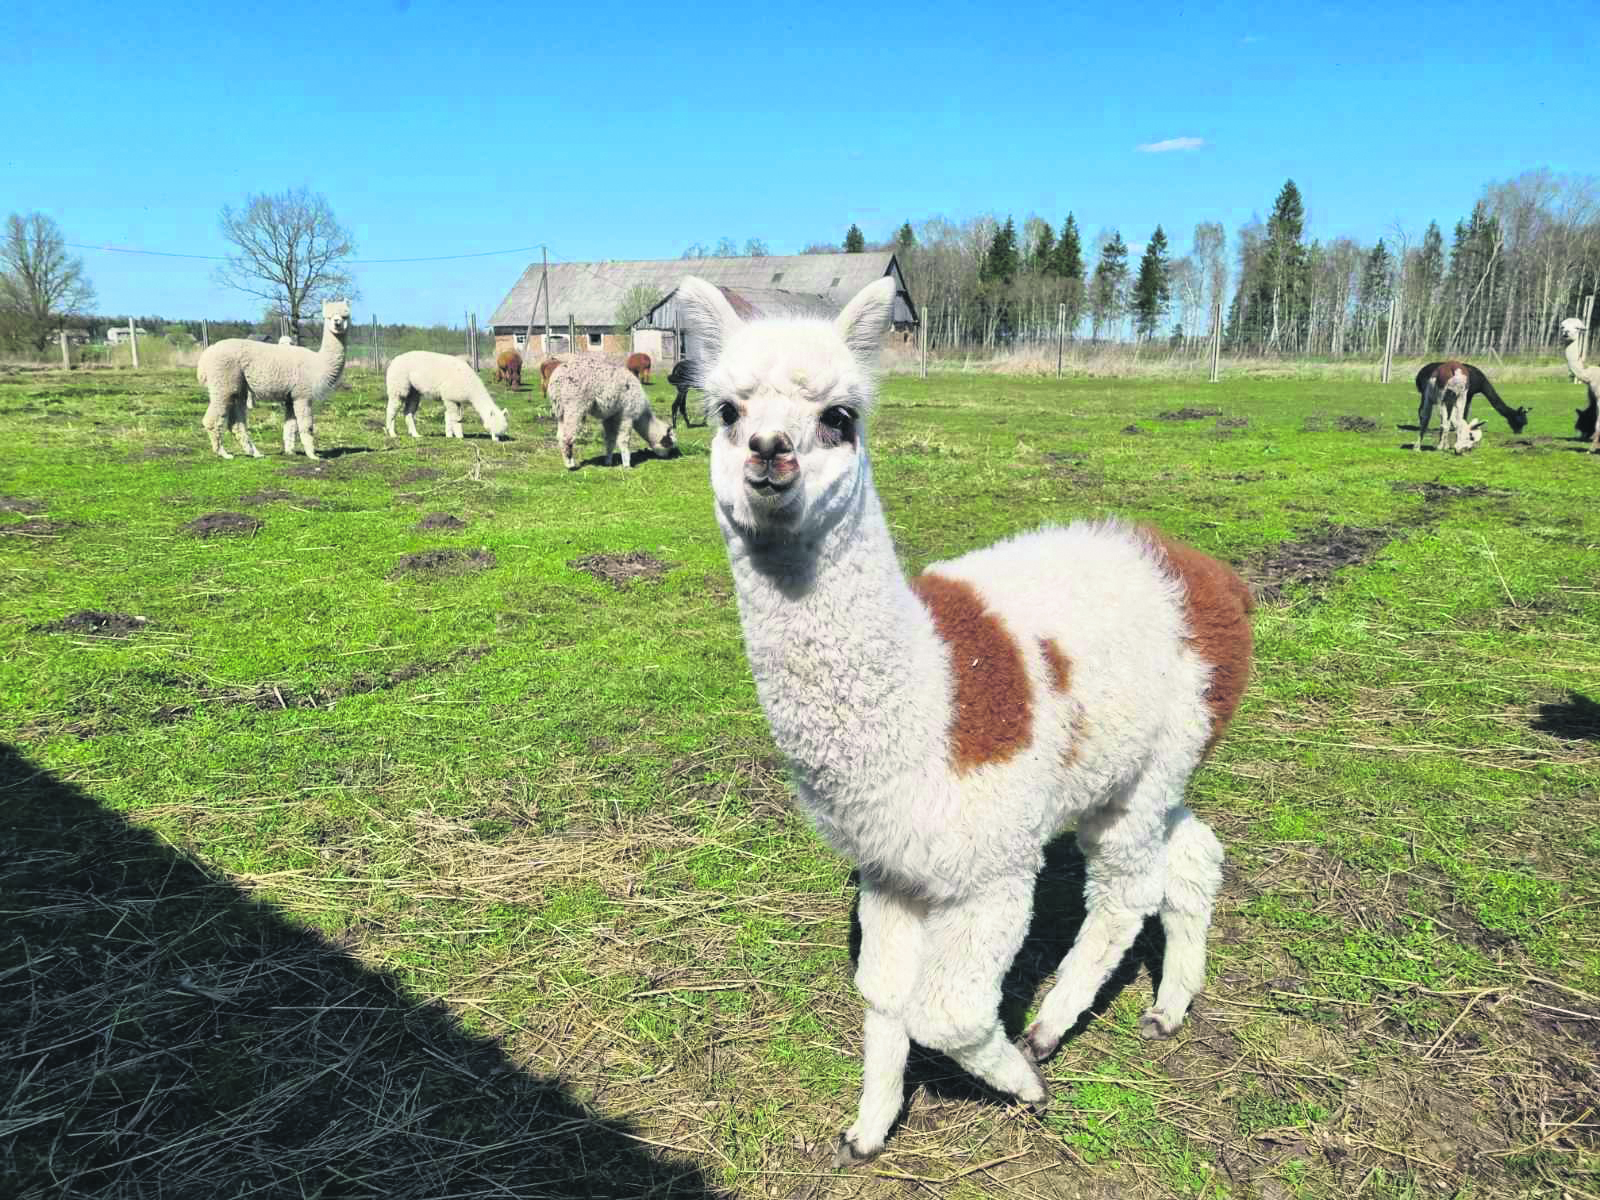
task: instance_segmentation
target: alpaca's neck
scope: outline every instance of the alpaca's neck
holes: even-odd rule
[[[331,323],[325,323],[318,355],[320,370],[318,381],[318,391],[325,396],[337,383],[342,374],[346,353],[345,338],[335,333]]]
[[[1585,369],[1580,341],[1575,339],[1567,343],[1564,353],[1571,374],[1576,378],[1583,378]]]
[[[748,657],[776,743],[790,761],[804,795],[824,806],[880,776],[895,773],[908,757],[923,763],[944,731],[938,697],[947,690],[948,661],[929,616],[906,582],[866,462],[855,495],[844,517],[819,534],[801,533],[780,543],[755,543],[725,526]],[[881,752],[886,741],[895,748],[892,756]]]

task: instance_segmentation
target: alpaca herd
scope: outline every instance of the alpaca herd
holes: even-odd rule
[[[744,645],[760,703],[802,809],[820,836],[858,869],[861,943],[855,981],[864,1003],[862,1089],[855,1118],[832,1144],[835,1166],[856,1164],[879,1154],[903,1105],[910,1043],[940,1051],[995,1092],[1041,1111],[1050,1097],[1040,1065],[1080,1021],[1151,916],[1166,934],[1158,991],[1137,1025],[1144,1038],[1172,1037],[1204,983],[1208,929],[1222,881],[1223,846],[1185,801],[1189,780],[1222,738],[1244,695],[1252,664],[1251,593],[1230,567],[1151,528],[1107,518],[1032,529],[905,577],[873,478],[868,436],[877,397],[874,363],[896,300],[893,278],[863,288],[835,319],[741,316],[718,287],[688,276],[676,296],[700,359],[677,361],[666,379],[677,391],[669,424],[655,416],[645,392],[651,359],[560,354],[538,364],[566,468],[576,467],[575,442],[586,417],[600,421],[606,460],[630,464],[629,431],[670,452],[691,383],[705,391],[713,508],[730,564]],[[341,377],[350,306],[329,302],[319,352],[230,340],[207,349],[197,370],[211,400],[203,423],[219,456],[224,424],[253,457],[246,417],[254,397],[284,404],[284,448],[315,458],[314,409]],[[1031,924],[1034,887],[1047,843],[1071,830],[1086,860],[1085,919],[1031,1025],[1013,1042],[1000,1019],[1001,986]],[[419,351],[400,354],[386,368],[386,436],[402,411],[412,438],[423,398],[444,404],[446,436],[460,438],[467,405],[497,442],[509,423],[475,370],[454,356]],[[1454,359],[1426,364],[1417,374],[1419,453],[1435,407],[1442,418],[1438,447],[1461,455],[1482,443],[1484,421],[1470,419],[1471,399],[1482,394],[1516,433],[1527,425],[1527,409],[1507,406],[1479,367]],[[1600,451],[1600,369],[1582,362],[1580,320],[1562,323],[1571,374],[1587,386],[1590,447]],[[524,360],[513,350],[497,356],[496,379],[517,388]]]

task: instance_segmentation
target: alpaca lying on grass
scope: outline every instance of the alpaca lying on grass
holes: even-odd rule
[[[1441,428],[1437,449],[1442,452],[1450,436],[1454,435],[1453,452],[1458,455],[1476,447],[1482,439],[1483,420],[1468,421],[1466,417],[1469,378],[1465,364],[1453,361],[1440,363],[1425,381],[1418,416],[1418,436],[1413,449],[1420,452],[1433,407],[1437,404],[1441,410]]]
[[[602,422],[607,463],[614,461],[619,445],[623,467],[632,466],[627,429],[631,426],[654,449],[675,450],[673,430],[654,415],[639,380],[623,366],[602,356],[578,355],[560,365],[550,379],[549,392],[558,427],[558,440],[566,467],[575,470],[574,445],[584,417],[590,413]]]
[[[262,457],[248,435],[248,415],[256,400],[282,402],[284,410],[283,442],[285,454],[293,454],[296,432],[307,458],[317,459],[314,442],[314,409],[336,385],[343,371],[351,306],[344,300],[323,303],[323,335],[320,349],[315,352],[297,346],[265,344],[244,339],[225,339],[204,350],[197,364],[197,380],[208,389],[209,405],[202,422],[209,435],[213,452],[225,459],[233,458],[221,445],[224,426],[232,429],[243,452],[253,457]]]
[[[1224,856],[1212,831],[1183,805],[1187,780],[1221,736],[1245,689],[1252,647],[1247,588],[1227,566],[1153,531],[1104,520],[1036,530],[930,567],[909,583],[903,575],[872,478],[866,433],[876,391],[870,368],[894,305],[895,282],[885,277],[860,292],[836,319],[742,320],[718,288],[691,277],[676,292],[681,314],[707,348],[697,382],[706,390],[715,509],[731,561],[746,648],[762,705],[806,813],[829,844],[859,865],[862,941],[856,982],[866,1001],[863,1092],[857,1120],[838,1138],[834,1160],[842,1165],[876,1155],[904,1101],[904,1072],[910,1040],[943,1052],[994,1089],[1037,1107],[1047,1100],[1038,1065],[1083,1015],[1150,915],[1159,913],[1167,938],[1159,993],[1139,1024],[1145,1037],[1171,1036],[1204,980],[1205,941]],[[1019,1048],[1008,1040],[998,1012],[1002,981],[1026,934],[1044,844],[1072,829],[1087,860],[1086,920]]]
[[[424,396],[438,396],[443,402],[445,413],[445,432],[447,437],[464,438],[462,423],[462,405],[470,404],[495,442],[507,429],[507,414],[493,401],[481,379],[469,364],[454,356],[424,351],[413,351],[400,354],[390,362],[386,372],[387,405],[385,425],[387,437],[396,437],[395,417],[403,405],[408,431],[413,438],[420,437],[415,424],[415,415]]]

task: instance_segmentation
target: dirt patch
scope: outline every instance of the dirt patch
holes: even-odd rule
[[[160,445],[143,448],[128,457],[128,462],[139,462],[193,456],[196,452],[194,448],[169,445]]]
[[[491,652],[488,647],[469,647],[456,651],[441,659],[412,662],[386,672],[359,672],[346,684],[332,684],[305,691],[295,691],[283,685],[268,684],[242,691],[201,693],[208,699],[222,700],[231,704],[244,703],[262,711],[273,711],[330,707],[343,698],[391,689],[401,684],[468,662],[477,661]],[[168,721],[188,716],[193,711],[186,708],[161,709],[150,719],[155,720],[162,712],[170,713]]]
[[[0,495],[0,513],[13,513],[25,515],[32,515],[45,511],[45,507],[42,503],[11,495]]]
[[[1248,428],[1250,424],[1249,418],[1237,417],[1220,417],[1217,422],[1217,428],[1235,430]]]
[[[34,517],[25,520],[0,526],[0,536],[12,536],[41,539],[58,537],[70,529],[77,527],[77,523],[68,521],[54,521],[42,518]]]
[[[410,575],[441,577],[471,573],[492,568],[497,565],[496,557],[486,549],[467,551],[452,549],[435,549],[402,556],[387,578],[394,580]]]
[[[1253,565],[1249,577],[1260,598],[1269,601],[1281,599],[1285,586],[1291,584],[1316,584],[1326,582],[1341,568],[1360,565],[1370,561],[1391,539],[1391,532],[1385,529],[1334,525],[1325,527],[1302,539],[1282,544],[1270,554]]]
[[[264,522],[244,514],[224,511],[206,514],[186,524],[183,528],[192,536],[203,539],[215,536],[253,536],[262,526]]]
[[[1190,407],[1186,407],[1178,409],[1157,413],[1154,419],[1163,421],[1174,422],[1189,421],[1222,416],[1222,409],[1213,407],[1200,408]]]
[[[433,468],[416,468],[398,477],[396,482],[402,484],[414,483],[432,480],[442,477],[443,472]]]
[[[434,512],[423,517],[414,527],[418,531],[458,531],[463,530],[467,527],[467,523],[451,514],[440,512]]]
[[[54,622],[33,626],[30,632],[65,633],[112,638],[122,637],[145,630],[149,623],[147,618],[98,610],[82,610]]]
[[[571,560],[566,564],[570,568],[582,571],[619,589],[625,588],[636,582],[653,582],[661,579],[674,564],[666,563],[645,552],[635,551],[620,555],[606,554],[594,554]]]
[[[1403,493],[1420,493],[1430,502],[1451,498],[1469,498],[1490,496],[1497,497],[1508,497],[1514,493],[1501,489],[1493,489],[1483,485],[1448,485],[1436,482],[1425,482],[1417,483],[1396,481],[1390,485],[1393,491]]]
[[[1131,424],[1122,428],[1121,432],[1126,435],[1137,435],[1149,432],[1137,424]]]
[[[1339,431],[1368,433],[1377,431],[1378,426],[1376,422],[1358,415],[1341,415],[1335,419],[1335,426]]]
[[[265,489],[240,496],[237,503],[247,506],[255,506],[278,502],[287,502],[301,507],[314,508],[322,507],[322,501],[299,496],[283,489]]]

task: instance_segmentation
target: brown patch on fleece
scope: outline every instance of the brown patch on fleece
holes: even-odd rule
[[[1081,759],[1087,733],[1087,720],[1080,706],[1072,718],[1070,725],[1070,739],[1068,747],[1063,757],[1063,765],[1069,769]]]
[[[1459,372],[1465,377],[1467,371],[1462,363],[1453,360],[1440,363],[1434,373],[1437,386],[1440,390],[1446,389],[1455,375]]]
[[[1051,675],[1051,684],[1054,691],[1065,694],[1069,689],[1071,677],[1071,660],[1062,650],[1058,643],[1053,638],[1039,638],[1039,645]]]
[[[962,775],[984,764],[1005,762],[1032,743],[1032,696],[1020,647],[997,615],[989,611],[971,584],[926,573],[912,580],[911,587],[932,617],[937,634],[948,645],[955,692],[950,734],[952,767]]]
[[[1170,572],[1183,586],[1185,594],[1185,617],[1190,630],[1189,645],[1213,668],[1205,699],[1211,712],[1211,733],[1206,746],[1207,754],[1214,747],[1237,708],[1248,682],[1254,642],[1249,617],[1254,606],[1247,587],[1231,568],[1198,550],[1170,539],[1152,527],[1144,526],[1139,532],[1162,553]]]

